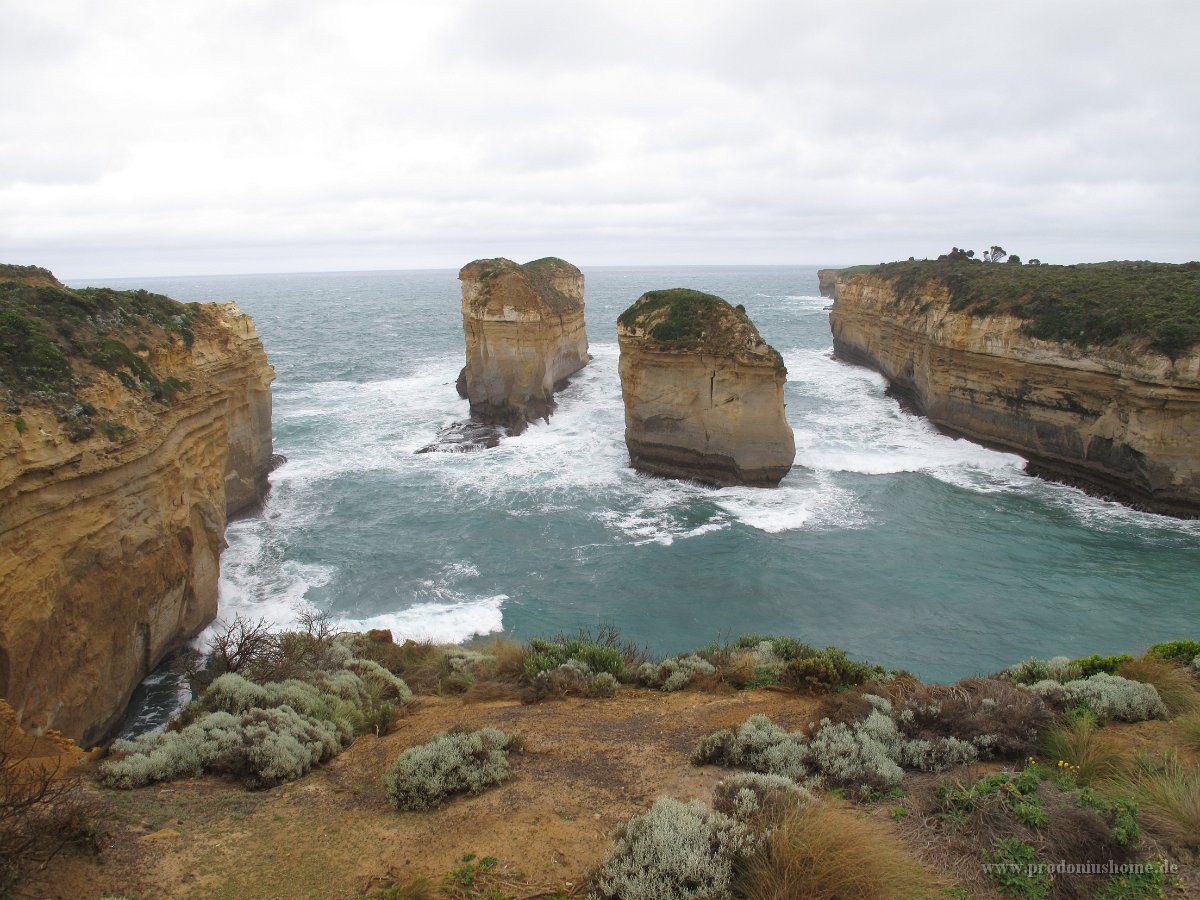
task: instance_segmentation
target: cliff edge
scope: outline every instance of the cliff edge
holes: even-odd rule
[[[458,273],[462,284],[462,311],[466,344],[466,364],[458,379],[459,394],[470,401],[470,413],[475,420],[505,427],[518,435],[530,421],[548,417],[555,407],[553,393],[561,383],[590,360],[584,320],[584,276],[577,267],[558,258],[547,258],[519,265],[505,258],[475,260]]]
[[[1088,266],[1032,266],[942,261],[890,264],[839,280],[830,319],[836,355],[878,369],[919,412],[950,432],[1025,455],[1030,472],[1074,484],[1146,510],[1184,517],[1200,517],[1200,357],[1188,321],[1200,321],[1200,294],[1195,267],[1137,263]]]
[[[25,728],[38,733],[52,727],[85,745],[98,740],[118,721],[135,686],[170,652],[202,630],[216,615],[219,559],[227,516],[259,502],[266,487],[271,455],[271,369],[251,319],[232,304],[183,304],[149,292],[65,288],[47,270],[0,265],[0,507],[0,688]]]
[[[776,486],[795,461],[794,435],[785,418],[783,394],[786,372],[781,356],[764,341],[742,308],[734,308],[721,298],[685,288],[646,293],[619,317],[620,374],[626,421],[626,441],[633,467],[644,472],[720,485]]]
[[[819,293],[821,297],[830,298],[835,297],[835,288],[840,269],[822,269],[817,272]]]

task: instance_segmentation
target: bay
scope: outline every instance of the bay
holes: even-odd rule
[[[1134,651],[1156,640],[1193,636],[1200,613],[1200,524],[1142,513],[1022,474],[1023,459],[943,435],[888,397],[880,375],[832,359],[826,299],[817,296],[816,267],[585,268],[587,317],[593,360],[559,396],[556,415],[490,451],[468,454],[414,453],[468,411],[453,386],[464,357],[457,274],[450,270],[128,279],[74,282],[153,290],[184,300],[236,300],[254,319],[278,377],[274,387],[274,448],[289,460],[271,475],[272,489],[262,514],[229,524],[219,593],[222,618],[238,612],[287,624],[302,603],[327,611],[345,628],[391,627],[396,637],[453,641],[502,632],[522,639],[608,623],[662,655],[750,632],[786,633],[936,681],[986,673],[1026,657]],[[797,464],[777,490],[715,489],[638,475],[628,468],[617,362],[615,317],[645,290],[679,286],[693,287],[741,304],[788,365],[787,414],[796,434]]]

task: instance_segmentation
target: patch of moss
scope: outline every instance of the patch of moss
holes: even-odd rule
[[[950,291],[951,307],[974,315],[1011,314],[1025,320],[1024,330],[1033,337],[1066,342],[1079,346],[1108,345],[1125,338],[1146,340],[1151,348],[1173,359],[1182,356],[1200,341],[1200,263],[1172,264],[1135,261],[1071,265],[1008,265],[969,260],[943,259],[886,263],[864,269],[842,270],[842,277],[863,270],[890,281],[900,299],[913,299],[932,281],[945,285]]]

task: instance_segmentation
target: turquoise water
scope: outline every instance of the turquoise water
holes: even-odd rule
[[[184,300],[235,300],[253,316],[277,373],[273,440],[289,461],[272,474],[272,491],[262,515],[230,524],[221,584],[222,615],[244,612],[287,623],[300,603],[329,611],[348,628],[388,627],[398,636],[453,641],[501,631],[523,638],[609,622],[664,655],[749,631],[784,632],[936,680],[985,673],[1027,656],[1134,650],[1156,640],[1195,635],[1200,613],[1200,524],[1140,513],[1022,474],[1022,459],[941,435],[886,396],[881,376],[832,360],[826,307],[812,266],[585,269],[588,330],[594,360],[561,395],[554,418],[489,451],[473,454],[415,454],[439,429],[467,414],[453,386],[464,356],[456,272],[436,271],[130,279],[102,283],[160,291]],[[689,286],[741,303],[788,364],[787,413],[796,434],[797,464],[778,490],[714,489],[637,475],[627,468],[617,364],[615,316],[646,289]]]

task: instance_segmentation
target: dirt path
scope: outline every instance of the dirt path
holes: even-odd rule
[[[22,896],[73,898],[104,897],[351,898],[388,881],[428,876],[436,883],[468,853],[496,857],[512,879],[559,887],[578,884],[607,851],[613,826],[648,807],[657,796],[708,799],[722,770],[690,766],[686,757],[697,739],[712,730],[737,725],[754,713],[765,713],[787,727],[798,728],[812,718],[815,702],[789,694],[758,690],[720,695],[687,692],[665,695],[655,691],[626,688],[612,700],[568,700],[527,706],[509,702],[466,705],[454,698],[422,697],[408,708],[395,733],[381,739],[362,738],[323,769],[298,782],[255,794],[215,778],[194,779],[125,793],[95,789],[109,823],[104,852],[96,858],[60,857],[50,870],[26,881]],[[527,741],[525,753],[513,756],[513,779],[477,797],[458,798],[437,812],[396,813],[388,806],[380,779],[399,752],[459,723],[523,731]]]

